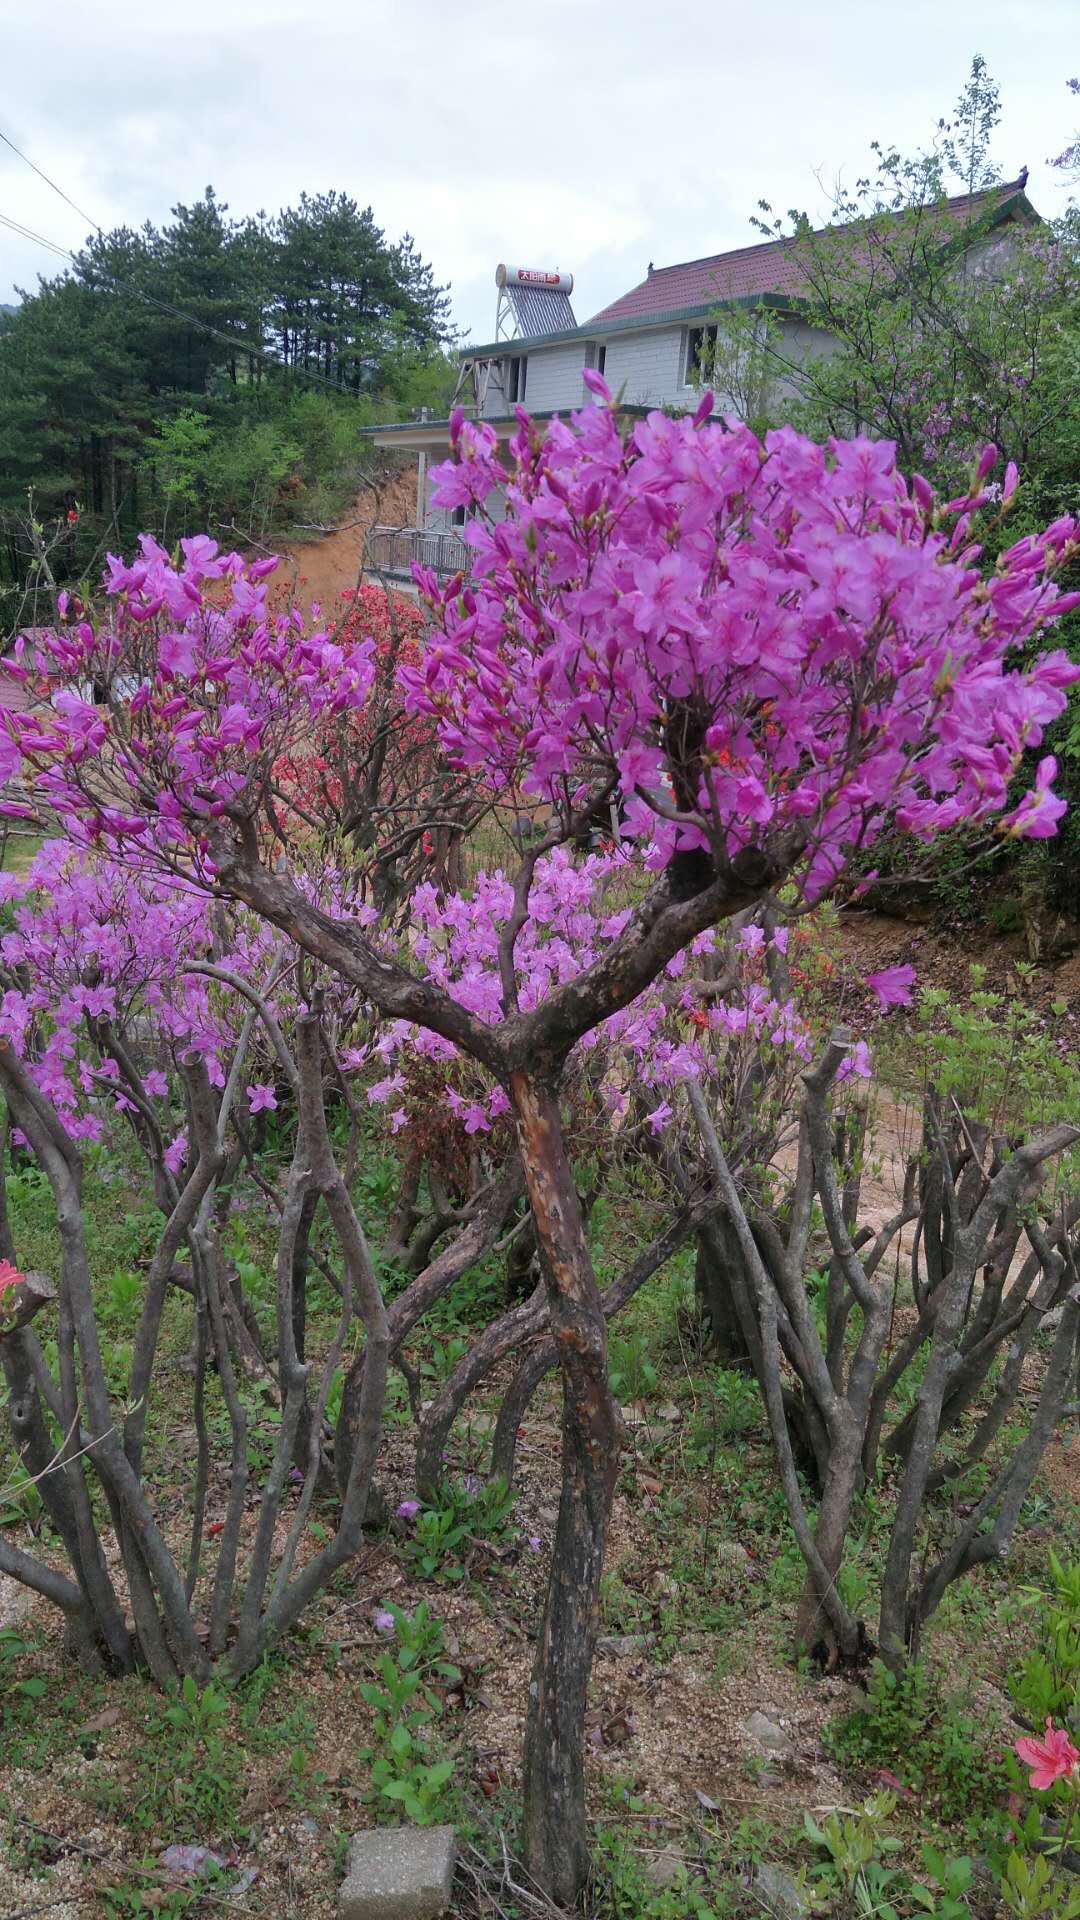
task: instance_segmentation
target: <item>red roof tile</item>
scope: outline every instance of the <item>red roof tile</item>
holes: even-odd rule
[[[791,239],[779,239],[651,271],[644,281],[595,315],[586,325],[653,316],[717,302],[771,293],[798,294],[800,279]],[[1019,180],[988,189],[974,196],[960,195],[944,202],[940,212],[955,221],[1002,210],[1011,198],[1022,198],[1026,175]]]

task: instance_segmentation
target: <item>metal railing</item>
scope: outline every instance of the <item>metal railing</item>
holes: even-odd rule
[[[414,564],[427,568],[444,577],[470,569],[471,551],[456,533],[410,527],[375,526],[368,533],[365,544],[365,560],[374,568],[386,574],[411,580]]]

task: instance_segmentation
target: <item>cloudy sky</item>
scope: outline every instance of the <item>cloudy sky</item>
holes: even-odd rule
[[[914,0],[887,10],[879,0],[774,0],[758,5],[660,0],[188,0],[177,9],[119,0],[51,0],[46,15],[0,0],[8,85],[0,102],[0,127],[100,226],[164,219],[172,203],[197,197],[209,181],[237,214],[278,208],[306,190],[340,189],[369,204],[391,237],[409,229],[453,294],[455,320],[478,341],[492,337],[497,261],[573,270],[579,321],[641,279],[650,259],[661,265],[753,241],[749,218],[758,200],[824,210],[824,183],[857,177],[874,136],[915,149],[955,100],[977,50],[1000,83],[1004,105],[996,156],[1007,178],[1029,165],[1031,198],[1047,215],[1062,210],[1067,188],[1045,163],[1075,134],[1079,104],[1064,82],[1080,69],[1080,14],[1075,0]],[[3,146],[0,150],[0,212],[68,248],[81,244],[88,224]],[[31,243],[0,227],[0,301],[59,264]]]

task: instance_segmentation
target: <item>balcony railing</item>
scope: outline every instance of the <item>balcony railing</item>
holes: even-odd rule
[[[365,559],[372,568],[391,576],[411,580],[413,565],[425,567],[444,577],[470,569],[471,551],[457,534],[438,530],[403,527],[375,526],[369,531],[365,544]]]

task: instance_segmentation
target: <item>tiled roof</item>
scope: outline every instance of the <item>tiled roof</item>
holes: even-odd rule
[[[799,294],[800,278],[792,240],[780,239],[650,271],[645,280],[594,316],[587,326],[649,317],[721,301],[770,294]],[[1000,216],[1012,200],[1025,203],[1026,172],[1018,180],[991,188],[971,196],[963,194],[943,202],[940,216],[959,225],[991,215]]]

